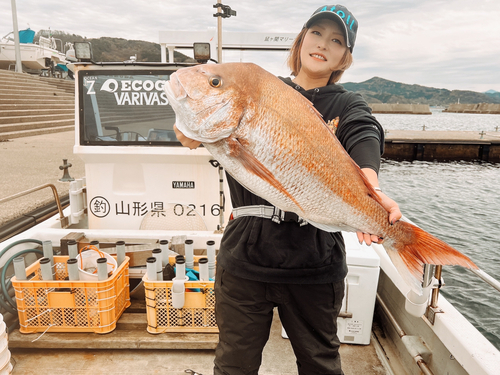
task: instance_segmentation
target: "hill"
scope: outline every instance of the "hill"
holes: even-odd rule
[[[358,83],[347,82],[342,84],[347,90],[361,93],[368,103],[390,103],[413,104],[428,104],[432,106],[446,106],[458,102],[464,104],[491,103],[500,103],[500,93],[496,92],[492,93],[481,93],[472,91],[439,89],[435,88],[412,84],[407,84],[391,81],[378,77],[374,77],[366,81]]]
[[[97,62],[112,62],[129,60],[131,56],[137,55],[137,61],[142,62],[157,62],[161,61],[161,54],[160,45],[157,43],[135,40],[130,40],[119,38],[104,37],[98,38],[86,38],[79,35],[67,33],[63,31],[41,30],[35,36],[36,41],[40,35],[47,36],[50,34],[55,38],[61,40],[63,46],[68,42],[78,42],[85,41],[91,43],[93,56],[93,60]],[[174,58],[176,62],[195,62],[195,60],[181,53],[174,51]]]
[[[434,106],[446,106],[459,102],[463,104],[492,103],[500,103],[500,92],[492,90],[482,93],[470,91],[439,89],[430,87],[400,83],[377,77],[374,77],[366,81],[359,83],[350,82],[342,84],[347,90],[361,93],[368,103],[428,104]],[[105,37],[88,39],[79,35],[71,34],[61,31],[41,30],[35,35],[35,40],[41,35],[48,36],[49,34],[62,41],[63,47],[67,42],[86,41],[91,42],[94,61],[100,62],[125,61],[136,55],[139,62],[161,62],[160,44],[156,43],[118,38]],[[174,56],[175,62],[196,62],[191,58],[175,50]]]

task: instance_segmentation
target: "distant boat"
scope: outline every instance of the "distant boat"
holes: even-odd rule
[[[33,42],[35,34],[34,30],[28,29],[19,31],[20,46],[21,54],[21,61],[23,66],[23,70],[30,71],[39,71],[47,69],[53,71],[58,64],[65,65],[68,63],[66,55],[62,50],[63,49],[62,42],[59,50],[57,47],[57,39],[51,36],[49,37],[40,36],[37,43]],[[12,31],[0,40],[0,69],[13,69],[16,61],[15,50],[14,35]]]

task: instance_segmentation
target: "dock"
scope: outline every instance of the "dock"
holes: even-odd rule
[[[496,163],[500,163],[500,132],[456,131],[420,131],[398,130],[386,130],[385,139],[385,150],[383,158],[400,161],[412,161],[416,160],[423,161],[482,161]]]
[[[374,114],[408,114],[427,115],[431,115],[432,113],[428,104],[418,104],[380,103],[370,103],[369,106]]]
[[[489,103],[467,104],[460,104],[452,104],[442,112],[462,113],[481,114],[500,114],[500,104]]]

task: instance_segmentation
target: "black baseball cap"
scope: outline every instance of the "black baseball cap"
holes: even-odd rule
[[[319,8],[313,13],[304,25],[305,28],[309,28],[315,22],[319,19],[326,18],[330,19],[344,26],[344,28],[347,46],[350,48],[351,53],[352,53],[355,42],[358,26],[358,22],[352,14],[346,7],[336,4],[338,5],[326,5]]]

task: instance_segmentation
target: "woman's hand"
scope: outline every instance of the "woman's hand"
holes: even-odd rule
[[[386,195],[381,191],[377,190],[376,192],[381,200],[382,206],[389,212],[388,219],[391,225],[401,219],[402,214],[397,203]],[[376,235],[360,232],[356,232],[358,240],[361,243],[365,242],[369,247],[373,243],[381,244],[383,242],[383,238],[381,238]],[[372,185],[376,187],[378,186],[378,177],[375,171],[371,169],[367,168],[363,168],[362,170]]]
[[[191,149],[195,149],[201,145],[201,142],[191,139],[187,137],[179,130],[177,128],[174,123],[173,129],[175,133],[177,138],[182,145]]]

